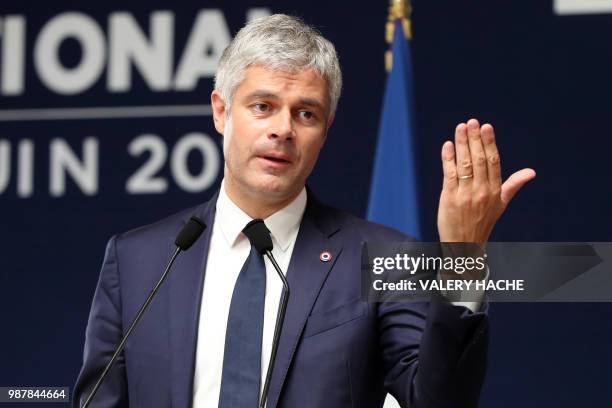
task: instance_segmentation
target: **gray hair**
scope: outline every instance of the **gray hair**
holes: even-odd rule
[[[319,31],[303,22],[299,18],[282,14],[275,14],[270,16],[255,19],[243,27],[224,51],[220,59],[215,78],[215,89],[219,91],[226,105],[226,111],[228,115],[235,90],[244,79],[246,68],[252,65],[261,65],[265,67],[293,72],[304,69],[312,68],[326,80],[330,102],[330,114],[335,113],[342,87],[342,75],[337,55],[333,44],[322,36]]]

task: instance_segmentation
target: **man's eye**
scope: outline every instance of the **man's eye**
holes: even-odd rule
[[[264,103],[257,103],[253,105],[253,109],[257,112],[266,112],[268,109],[268,105]]]
[[[314,118],[314,114],[312,112],[308,111],[300,111],[299,113],[302,118],[308,120],[310,120]]]

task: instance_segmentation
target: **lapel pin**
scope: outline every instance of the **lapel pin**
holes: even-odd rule
[[[320,260],[323,262],[327,262],[331,260],[332,258],[332,256],[330,252],[328,251],[323,251],[320,255]]]

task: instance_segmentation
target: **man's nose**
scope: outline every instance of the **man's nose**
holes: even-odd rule
[[[290,140],[295,137],[295,133],[293,120],[291,112],[288,110],[280,110],[273,118],[273,122],[270,130],[269,137],[273,139]]]

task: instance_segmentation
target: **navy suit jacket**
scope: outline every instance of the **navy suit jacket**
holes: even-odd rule
[[[410,238],[396,231],[361,219],[319,203],[309,191],[307,205],[287,273],[291,293],[270,385],[267,407],[367,408],[382,407],[386,392],[393,394],[402,407],[472,407],[477,405],[486,365],[488,323],[486,313],[473,313],[466,308],[452,305],[440,297],[428,302],[367,303],[361,300],[361,242],[366,241],[403,241]],[[164,285],[127,343],[124,351],[97,394],[91,407],[125,406],[146,408],[157,407],[191,408],[199,316],[206,261],[214,217],[216,194],[210,201],[156,223],[113,237],[109,242],[87,325],[83,365],[74,390],[74,407],[82,404],[139,308],[156,282],[173,251],[175,235],[192,215],[200,217],[208,227],[192,248],[179,256]],[[319,260],[322,251],[329,251],[333,258],[326,263]]]

